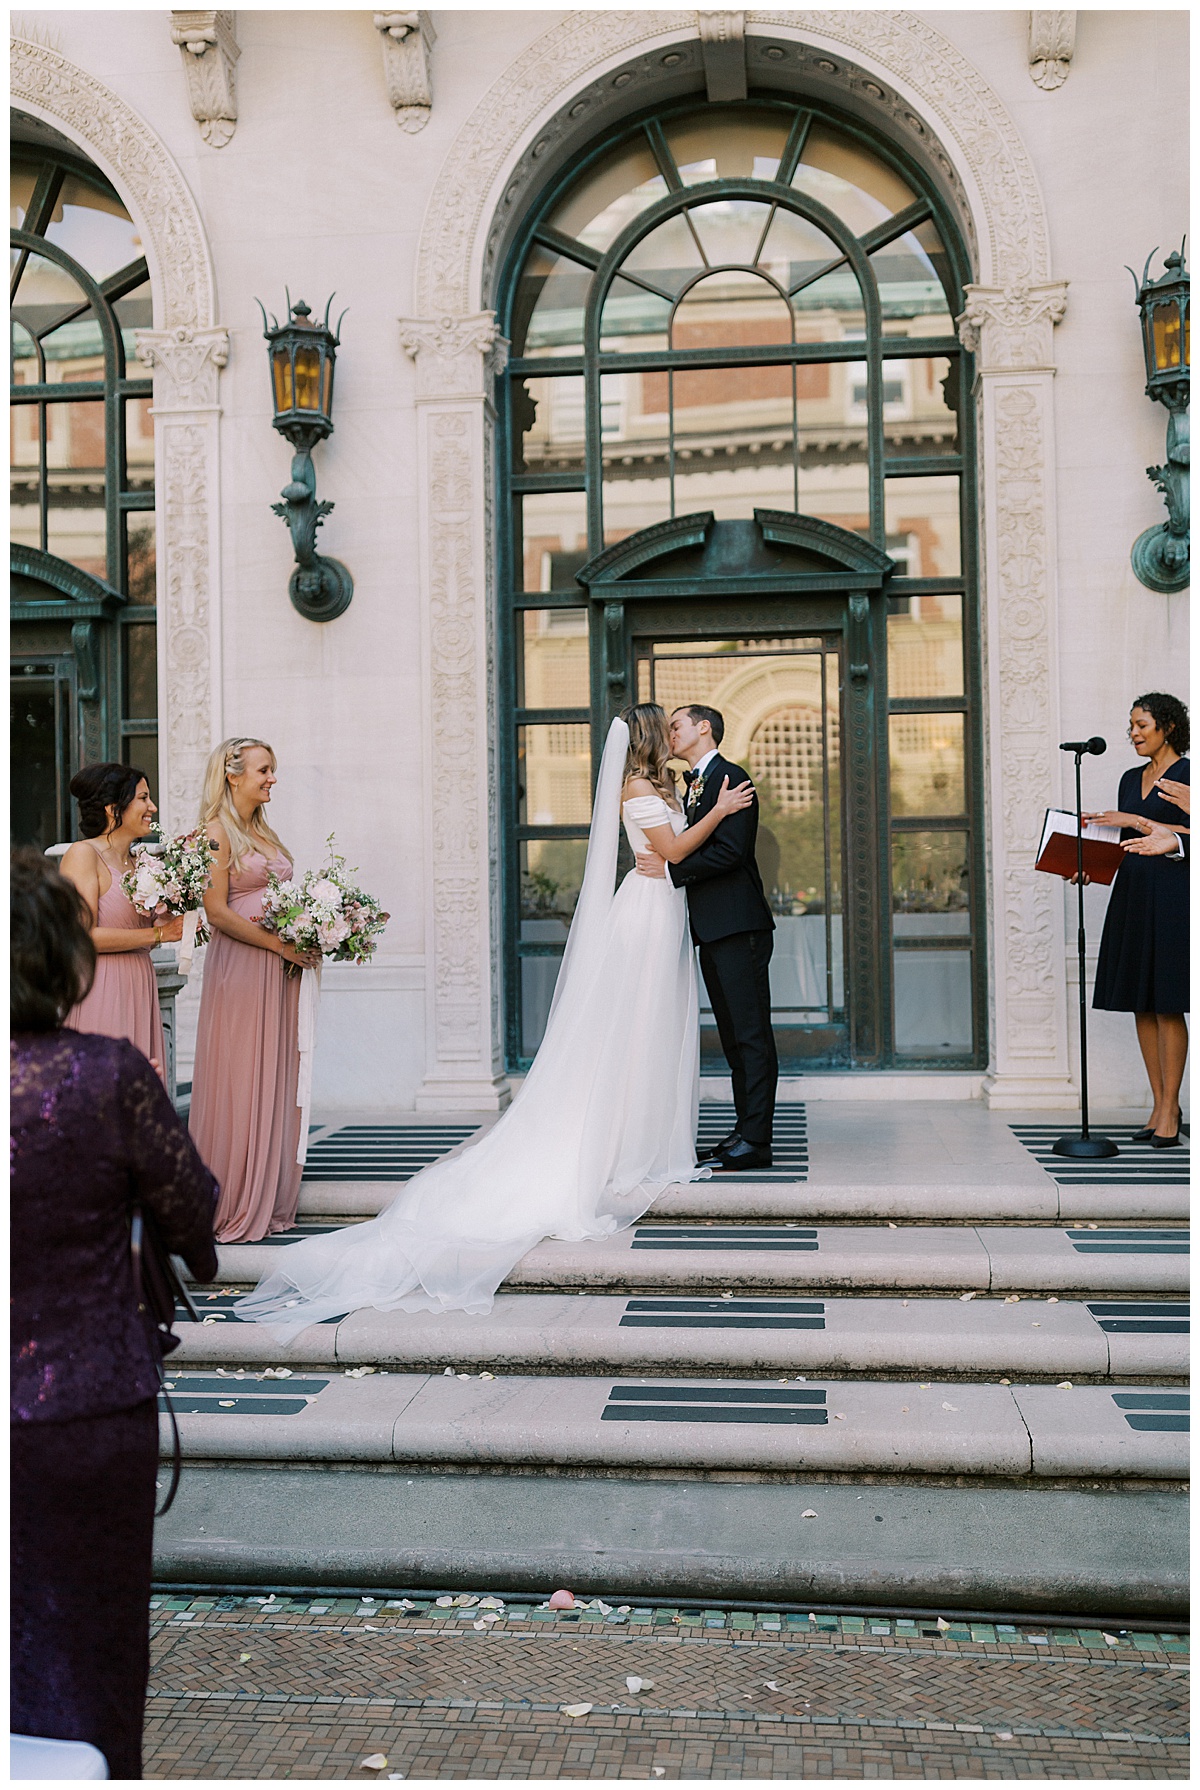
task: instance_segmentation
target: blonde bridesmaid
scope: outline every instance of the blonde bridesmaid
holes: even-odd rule
[[[120,762],[86,766],[72,780],[69,789],[78,802],[81,840],[71,845],[61,861],[61,872],[80,890],[92,918],[91,936],[97,955],[96,976],[89,993],[67,1016],[65,1024],[77,1031],[128,1039],[163,1074],[165,1051],[155,975],[149,953],[160,944],[181,939],[184,920],[164,915],[159,919],[138,912],[122,888],[121,879],[133,867],[132,846],[149,834],[156,809],[144,773]]]
[[[221,1185],[215,1227],[218,1242],[255,1241],[293,1226],[302,1170],[297,1161],[300,1115],[297,1104],[299,976],[286,968],[316,963],[261,926],[262,900],[270,872],[284,879],[292,874],[292,861],[265,816],[276,779],[276,754],[263,740],[234,737],[217,746],[207,763],[200,819],[216,849],[205,908],[213,932],[204,967],[189,1126],[198,1151]]]

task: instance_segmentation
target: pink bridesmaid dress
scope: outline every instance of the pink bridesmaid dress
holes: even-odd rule
[[[164,1073],[166,1057],[155,973],[148,951],[97,952],[95,978],[89,994],[69,1012],[64,1023],[76,1031],[127,1039],[146,1057],[154,1059]],[[155,926],[154,918],[138,912],[121,887],[120,882],[105,862],[111,880],[109,888],[99,898],[96,926],[101,928],[143,930]]]
[[[214,930],[204,965],[189,1127],[198,1152],[221,1186],[214,1227],[218,1242],[254,1241],[291,1227],[296,1215],[302,1170],[296,1159],[301,1115],[297,1106],[299,974],[288,977],[281,956]],[[269,872],[290,877],[293,867],[283,855],[269,861],[260,852],[250,852],[229,876],[229,906],[243,919],[259,921]]]

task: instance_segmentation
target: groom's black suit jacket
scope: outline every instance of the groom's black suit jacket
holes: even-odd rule
[[[758,801],[724,818],[703,845],[679,863],[668,863],[667,870],[673,885],[687,889],[689,918],[694,943],[705,944],[743,932],[775,930],[754,854],[758,823]],[[703,792],[688,820],[691,826],[704,817],[714,805],[726,776],[732,788],[748,780],[747,770],[722,758],[718,752],[705,768]]]

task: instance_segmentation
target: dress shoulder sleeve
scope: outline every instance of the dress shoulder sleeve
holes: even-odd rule
[[[643,829],[671,824],[671,811],[666,802],[659,796],[641,796],[628,799],[624,804],[624,813],[636,825]]]

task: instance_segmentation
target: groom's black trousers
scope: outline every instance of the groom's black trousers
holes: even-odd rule
[[[778,1073],[778,1062],[771,1018],[771,1003],[768,973],[774,935],[766,929],[738,933],[699,946],[700,965],[715,1017],[722,1047],[730,1068],[738,1132],[748,1143],[766,1147],[771,1143]]]

